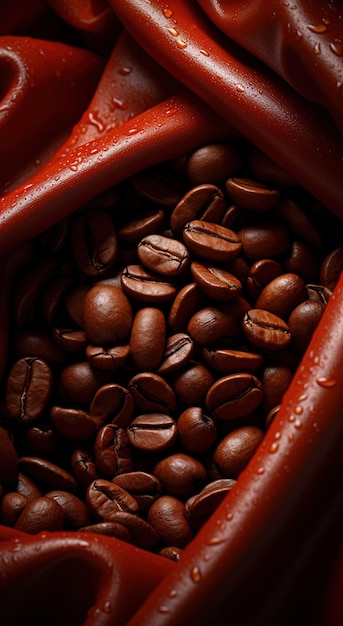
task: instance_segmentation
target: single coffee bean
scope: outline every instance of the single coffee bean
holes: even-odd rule
[[[90,532],[102,535],[113,537],[119,539],[128,543],[131,543],[131,538],[130,534],[128,530],[123,524],[116,522],[98,522],[98,523],[87,525],[77,530],[88,533]]]
[[[325,306],[318,302],[306,300],[299,304],[291,313],[287,321],[292,338],[291,342],[291,346],[298,354],[303,354],[310,342],[312,336],[322,316]]]
[[[96,210],[84,211],[76,214],[72,220],[71,235],[71,243],[75,259],[80,270],[88,276],[99,276],[113,266],[116,260],[118,252],[118,245],[116,231],[111,216],[107,211],[97,208]]]
[[[38,482],[52,489],[60,489],[72,492],[73,494],[77,489],[77,484],[75,478],[65,469],[45,458],[23,456],[19,458],[19,466],[20,470]]]
[[[234,275],[220,268],[212,266],[206,266],[195,261],[191,265],[191,272],[194,280],[205,295],[215,300],[224,301],[231,300],[237,297],[242,292],[242,284]]]
[[[170,279],[159,274],[148,271],[142,266],[137,264],[129,265],[122,271],[121,278],[122,289],[126,295],[136,300],[157,305],[171,300],[176,294],[177,288]]]
[[[241,321],[234,311],[224,307],[219,304],[216,306],[210,306],[202,308],[192,316],[187,326],[187,331],[195,343],[201,346],[212,344],[221,339],[229,337],[233,338],[237,336],[241,329]]]
[[[164,210],[158,209],[154,211],[142,211],[142,214],[126,223],[119,228],[118,233],[119,239],[128,244],[137,244],[142,238],[159,231],[163,226],[165,219]]]
[[[142,549],[150,551],[155,551],[159,545],[160,539],[158,534],[151,524],[140,516],[124,511],[118,511],[113,514],[113,522],[122,524],[128,531],[130,535],[130,542]]]
[[[27,426],[22,434],[22,441],[28,451],[36,455],[45,455],[54,452],[60,442],[60,437],[55,427],[48,421],[44,424],[39,424],[35,423]]]
[[[97,469],[93,458],[85,451],[80,449],[76,449],[72,454],[71,459],[71,468],[74,476],[78,484],[82,487],[88,487],[90,483],[99,478],[99,474]]]
[[[161,543],[166,546],[174,546],[178,548],[183,548],[193,539],[193,532],[188,522],[184,503],[179,499],[169,495],[163,495],[153,503],[148,512],[147,519],[158,535]]]
[[[174,175],[170,172],[154,171],[150,170],[149,172],[143,172],[135,174],[130,179],[130,184],[137,194],[149,202],[149,204],[155,204],[166,209],[170,209],[175,206],[185,192],[184,186],[180,181],[179,177]]]
[[[48,364],[43,360],[33,357],[26,357],[15,362],[11,369],[6,382],[6,403],[10,416],[15,419],[28,423],[38,419],[43,413],[49,400],[52,388],[52,373]]]
[[[16,492],[25,496],[28,501],[32,501],[39,497],[43,495],[41,490],[34,481],[25,474],[19,471],[16,485]]]
[[[177,293],[173,301],[169,310],[168,323],[171,329],[174,333],[181,332],[186,328],[189,321],[192,316],[200,307],[203,296],[203,294],[196,283],[189,283],[180,289]]]
[[[116,345],[112,346],[97,346],[90,344],[88,344],[85,351],[86,356],[91,366],[99,370],[108,371],[117,370],[123,366],[127,361],[129,357],[129,344]]]
[[[187,498],[201,489],[206,481],[207,475],[206,470],[203,464],[195,458],[183,453],[175,453],[160,460],[154,467],[154,473],[161,483],[163,489],[166,494],[180,498]]]
[[[215,418],[222,420],[231,420],[245,417],[253,412],[261,402],[263,394],[262,386],[258,378],[248,373],[236,373],[221,378],[214,383],[207,392],[206,399],[206,407]]]
[[[216,143],[203,146],[195,150],[188,158],[186,164],[186,174],[190,182],[195,185],[206,183],[222,186],[228,178],[237,174],[241,168],[242,162],[242,157],[241,152],[237,146],[223,143]]]
[[[176,409],[176,397],[174,391],[167,381],[157,374],[152,372],[145,372],[143,371],[132,377],[128,384],[128,391],[132,394],[135,404],[137,410],[143,412],[158,412],[170,414]]]
[[[26,506],[29,500],[26,496],[17,492],[11,492],[4,493],[0,500],[0,524],[11,527],[14,527],[20,515]]]
[[[94,458],[97,470],[107,478],[113,478],[115,475],[133,470],[133,464],[130,443],[126,429],[121,428],[114,424],[107,424],[101,428],[96,437],[94,444]]]
[[[189,265],[189,253],[185,245],[178,240],[161,235],[156,234],[154,235],[149,235],[139,241],[137,249],[139,259],[142,264],[149,270],[165,276],[175,277],[183,274]]]
[[[292,369],[288,365],[278,362],[268,362],[260,371],[259,376],[263,390],[263,396],[261,406],[264,413],[267,414],[272,408],[281,403],[283,396],[287,389],[293,377]]]
[[[306,285],[302,278],[295,274],[289,273],[278,276],[265,286],[255,302],[255,309],[264,309],[286,320],[293,309],[299,304],[307,298],[307,290]]]
[[[70,290],[67,294],[65,299],[65,303],[66,311],[74,324],[79,327],[83,329],[84,328],[83,317],[84,301],[87,294],[90,288],[88,285],[81,284],[83,285],[77,285]]]
[[[231,177],[226,182],[226,190],[232,201],[242,207],[242,208],[254,211],[267,211],[273,208],[279,203],[281,194],[280,194],[279,190],[272,188],[261,182],[247,178],[241,178]]]
[[[204,259],[215,262],[225,262],[237,256],[241,249],[242,245],[239,235],[230,229],[218,224],[213,223],[200,220],[193,220],[185,226],[183,233],[183,238],[186,245],[193,253]]]
[[[165,343],[165,347],[161,362],[157,370],[157,373],[162,376],[167,376],[183,368],[190,360],[193,354],[194,348],[194,343],[190,336],[186,333],[182,333],[180,332],[168,337]]]
[[[285,253],[289,250],[291,238],[289,229],[286,225],[274,220],[265,221],[251,225],[244,226],[239,230],[237,234],[241,242],[242,249],[242,253],[247,259],[255,261],[261,259],[277,257]]]
[[[205,220],[209,222],[220,223],[222,217],[224,213],[225,205],[224,195],[221,189],[215,185],[207,184],[203,184],[195,187],[188,191],[178,203],[175,207],[170,218],[171,231],[177,236],[181,236],[184,228],[187,223],[195,219]]]
[[[155,307],[143,307],[136,312],[131,331],[129,349],[130,347],[130,354],[136,367],[140,369],[153,370],[159,366],[164,352],[166,339],[166,322],[164,313],[159,309]]]
[[[32,355],[46,362],[51,366],[51,364],[62,365],[66,362],[66,354],[53,340],[49,335],[44,332],[36,331],[27,331],[23,330],[15,333],[14,340],[15,350],[19,358],[32,357]]]
[[[282,265],[273,259],[262,259],[257,261],[250,267],[248,275],[246,279],[246,283],[249,293],[252,298],[257,298],[265,286],[275,278],[283,273]]]
[[[154,501],[161,495],[162,487],[157,477],[150,473],[138,470],[118,475],[113,478],[112,481],[120,486],[133,496],[137,502],[139,507],[139,511],[143,513],[148,510]]]
[[[89,404],[92,400],[97,390],[108,381],[109,376],[106,377],[107,372],[104,372],[91,367],[92,366],[87,361],[72,363],[64,367],[60,375],[60,381],[61,391],[67,400],[80,404]]]
[[[341,273],[343,270],[343,245],[342,247],[338,247],[329,253],[327,255],[321,265],[320,272],[320,278],[319,276],[320,283],[332,290],[334,289]]]
[[[227,478],[228,479],[220,479],[212,482],[207,485],[197,494],[188,499],[185,503],[185,507],[188,519],[191,526],[194,530],[199,530],[204,524],[226,496],[236,484],[236,480]]]
[[[106,479],[97,479],[88,486],[86,493],[86,500],[89,511],[94,517],[100,521],[114,521],[113,514],[118,511],[123,511],[136,514],[139,508],[135,499],[124,489],[118,485]]]
[[[112,383],[102,386],[97,390],[91,402],[89,412],[91,416],[104,425],[109,422],[121,428],[125,428],[129,423],[133,415],[134,409],[134,404],[133,397],[125,387],[116,383]]]
[[[10,432],[1,426],[0,427],[0,451],[1,449],[0,458],[0,484],[6,487],[12,485],[14,486],[17,480],[19,468],[18,457],[14,441]]]
[[[83,315],[85,332],[90,341],[94,343],[122,342],[127,338],[131,329],[133,316],[131,304],[124,293],[118,288],[108,285],[96,285],[90,289],[85,297]]]
[[[35,534],[45,530],[46,531],[59,531],[64,529],[65,525],[65,519],[64,512],[60,505],[54,500],[46,496],[42,496],[31,502],[28,502],[17,520],[15,527],[18,530],[31,534]]]
[[[127,429],[130,442],[133,447],[145,452],[152,453],[162,452],[170,447],[175,442],[177,434],[176,424],[173,418],[169,415],[158,413],[149,413],[137,416],[129,425]]]
[[[52,424],[60,435],[70,441],[80,442],[84,442],[89,440],[96,435],[99,429],[99,425],[96,419],[81,409],[68,408],[68,407],[53,406],[50,411],[50,417]]]
[[[291,340],[291,334],[287,325],[280,317],[262,309],[250,309],[244,316],[242,324],[243,331],[247,339],[255,346],[264,350],[280,350],[286,347]]]
[[[231,204],[226,210],[220,222],[222,226],[235,230],[239,229],[239,225],[244,217],[244,210],[236,204]]]
[[[253,372],[260,368],[263,362],[263,358],[261,354],[250,352],[245,350],[225,349],[218,349],[204,348],[202,353],[206,362],[215,370],[219,372],[228,374],[242,372]]]
[[[179,403],[187,406],[200,404],[204,401],[208,390],[214,382],[215,379],[213,374],[207,366],[200,362],[193,362],[191,361],[184,369],[174,375],[173,380],[173,386],[174,392]]]
[[[217,446],[214,453],[214,462],[224,477],[236,479],[246,466],[256,450],[263,438],[264,434],[263,430],[254,426],[243,426],[229,433]]]
[[[177,429],[180,442],[185,451],[191,454],[200,454],[210,449],[217,439],[218,434],[216,424],[212,417],[206,414],[201,406],[193,406],[184,410],[180,415],[177,421]]]
[[[294,241],[292,244],[289,257],[285,261],[284,266],[287,272],[299,275],[306,283],[313,281],[318,275],[318,267],[319,265],[316,251],[303,241]]]
[[[60,348],[66,352],[71,353],[80,353],[84,351],[87,347],[88,339],[86,334],[84,330],[72,328],[54,328],[52,332],[52,337],[56,345]]]
[[[312,301],[316,301],[326,306],[330,299],[332,295],[332,290],[331,290],[323,285],[311,284],[306,284],[308,300]]]
[[[90,524],[92,520],[86,505],[81,499],[74,494],[63,490],[53,490],[46,493],[45,496],[51,498],[58,503],[64,512],[65,524],[66,529],[78,529],[86,525]]]

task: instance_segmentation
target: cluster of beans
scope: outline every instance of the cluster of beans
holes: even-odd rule
[[[31,533],[63,529],[86,530],[111,535],[175,559],[231,489],[264,436],[328,302],[343,265],[343,251],[338,220],[268,158],[247,143],[207,145],[179,159],[146,170],[116,186],[34,240],[30,264],[24,268],[14,289],[8,366],[3,387],[0,433],[6,468],[1,463],[0,523]]]

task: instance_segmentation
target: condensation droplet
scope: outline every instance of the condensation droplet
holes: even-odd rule
[[[171,17],[173,13],[172,12],[169,8],[165,8],[164,10],[163,8],[163,13],[166,18],[170,18]]]
[[[274,436],[275,440],[277,440],[281,439],[281,434],[278,430],[278,432],[276,432]]]
[[[125,76],[131,73],[132,70],[133,69],[127,66],[122,66],[118,71],[119,74]]]
[[[343,52],[343,48],[341,43],[331,42],[329,48],[330,46],[330,49],[334,54],[338,56],[342,56]]]
[[[335,386],[337,383],[338,382],[334,379],[332,378],[320,377],[316,379],[317,384],[322,387],[326,388],[330,388]]]
[[[299,405],[295,407],[294,411],[296,415],[301,415],[303,412],[303,407]]]
[[[200,582],[202,578],[201,573],[198,566],[194,566],[191,571],[191,578],[193,582],[198,583]]]
[[[208,51],[204,50],[205,49],[200,49],[200,53],[203,54],[203,55],[208,57],[209,55]]]
[[[245,90],[245,88],[243,84],[239,83],[236,86],[236,90],[239,92],[244,92]]]
[[[206,544],[209,545],[217,545],[221,544],[224,540],[223,538],[215,535],[216,536],[210,537],[210,538],[206,540]]]
[[[258,475],[262,475],[265,471],[265,468],[261,466],[256,470],[256,472]]]
[[[118,98],[113,97],[112,100],[116,108],[118,108],[122,110],[126,110],[128,105],[127,106],[127,102]]]
[[[101,132],[104,130],[104,126],[100,120],[96,115],[95,113],[89,112],[88,117],[90,124],[94,125],[97,129],[100,133]]]
[[[294,434],[292,433],[291,432],[288,436],[289,443],[290,441],[291,443],[294,439]]]
[[[325,24],[321,24],[313,25],[311,24],[307,26],[307,27],[311,32],[319,34],[324,32],[326,31],[326,27]]]
[[[269,449],[270,454],[271,453],[276,453],[279,448],[279,444],[275,442],[273,443],[272,443]]]
[[[103,606],[103,611],[108,614],[109,613],[111,612],[111,603],[108,601],[106,601]]]
[[[294,415],[290,415],[288,418],[289,422],[293,423],[295,420],[296,419]]]
[[[318,434],[320,434],[321,430],[320,432],[320,428],[317,422],[314,422],[312,426],[313,426],[314,431]]]
[[[295,428],[300,429],[302,428],[302,424],[300,420],[296,419],[298,420],[295,420],[294,424]]]
[[[158,609],[160,613],[164,613],[164,614],[169,612],[169,608],[168,607],[164,605],[160,605],[158,608]]]
[[[69,169],[75,172],[77,171],[78,167],[76,164],[71,164],[69,167]]]
[[[169,594],[168,594],[170,598],[172,598],[176,597],[177,593],[178,592],[174,589],[170,590]]]
[[[179,34],[179,33],[174,27],[170,27],[169,29],[168,27],[168,31],[171,35],[175,36],[178,36]]]
[[[231,512],[227,513],[226,518],[229,522],[230,521],[233,519],[233,514],[234,513]]]
[[[316,42],[313,48],[313,52],[315,55],[319,55],[321,52],[321,44],[318,42]]]
[[[182,49],[184,49],[187,47],[187,43],[184,40],[178,39],[176,41],[177,46]]]

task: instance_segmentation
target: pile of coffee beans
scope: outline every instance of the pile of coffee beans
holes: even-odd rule
[[[340,221],[264,155],[246,141],[204,146],[182,158],[147,169],[111,189],[32,241],[31,263],[24,268],[13,291],[8,367],[2,389],[0,436],[2,459],[0,463],[0,523],[30,533],[62,529],[104,533],[175,560],[231,489],[261,441],[300,362],[343,268],[343,252]]]

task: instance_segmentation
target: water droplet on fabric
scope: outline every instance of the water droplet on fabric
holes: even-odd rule
[[[275,442],[273,443],[272,443],[269,449],[269,452],[272,453],[276,453],[279,448],[279,444]]]
[[[201,573],[198,566],[194,566],[191,571],[190,575],[193,582],[198,583],[200,582],[202,578]]]
[[[178,36],[179,35],[179,31],[178,31],[173,27],[169,27],[171,28],[168,28],[169,33],[174,36]]]
[[[316,24],[318,25],[309,24],[307,27],[311,32],[319,34],[320,33],[322,33],[326,31],[326,28],[325,24]]]
[[[335,42],[331,42],[329,46],[331,51],[336,55],[338,56],[342,56],[343,52],[343,47],[341,43]]]
[[[335,386],[337,383],[338,382],[334,379],[332,378],[320,377],[316,379],[317,384],[322,387],[326,388],[330,388]]]
[[[169,8],[165,8],[164,10],[163,8],[163,13],[165,17],[169,18],[171,17],[173,13],[172,12]]]
[[[187,47],[187,43],[184,40],[178,39],[176,41],[177,46],[181,49],[185,49]]]

